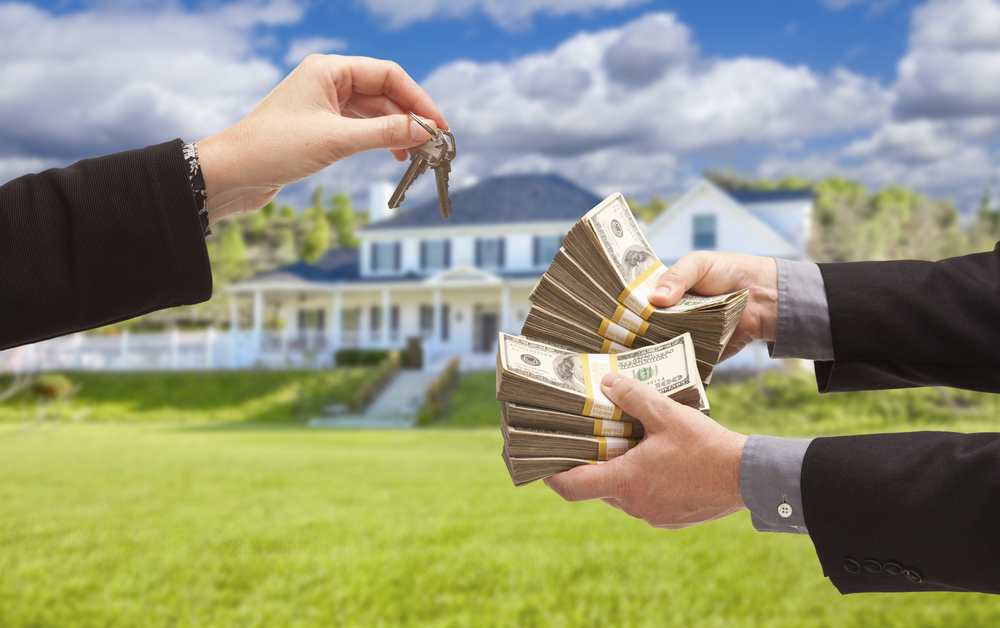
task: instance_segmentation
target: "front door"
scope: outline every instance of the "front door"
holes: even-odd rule
[[[489,353],[494,351],[498,339],[499,327],[499,318],[497,313],[481,313],[480,336],[478,344],[478,350],[485,353]]]

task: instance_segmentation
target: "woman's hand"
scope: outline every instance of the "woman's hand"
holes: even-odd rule
[[[396,63],[368,58],[327,55],[312,55],[306,59],[239,123],[198,143],[199,157],[206,186],[209,224],[231,214],[256,210],[269,202],[283,187],[317,173],[336,161],[363,151],[382,148],[390,149],[398,161],[407,159],[406,149],[417,146],[429,139],[430,135],[406,114],[411,111],[426,120],[431,127],[449,129],[446,121],[429,96]]]

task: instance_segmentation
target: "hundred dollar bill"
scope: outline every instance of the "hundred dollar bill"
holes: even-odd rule
[[[656,256],[634,218],[623,196],[618,192],[610,196],[584,216],[564,238],[564,247],[578,262],[586,264],[587,269],[600,286],[626,308],[646,321],[656,308],[649,303],[648,294],[655,288],[660,277],[667,269]],[[688,293],[672,307],[659,309],[664,313],[679,313],[712,307],[726,302],[734,295],[700,296]]]
[[[498,349],[497,400],[595,418],[617,421],[634,418],[624,414],[601,392],[600,381],[608,372],[618,372],[655,388],[659,393],[669,395],[677,401],[703,411],[708,411],[708,403],[698,371],[690,334],[684,334],[667,342],[617,354],[581,354],[546,343],[501,333]]]

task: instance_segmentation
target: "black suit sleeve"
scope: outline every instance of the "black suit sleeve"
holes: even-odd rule
[[[156,310],[205,301],[212,295],[212,278],[204,238],[185,168],[180,139],[168,143],[78,162],[69,167],[21,177],[0,186],[0,350],[117,322]]]
[[[941,385],[988,392],[1000,392],[1000,247],[1000,243],[993,251],[934,262],[910,261],[863,262],[820,265],[828,300],[835,361],[816,363],[816,374],[820,391],[825,392]]]
[[[974,591],[1000,594],[1000,434],[965,434],[924,432],[817,438],[810,444],[802,463],[803,513],[824,572],[842,593],[910,591]]]

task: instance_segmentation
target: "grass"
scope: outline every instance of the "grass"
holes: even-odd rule
[[[337,370],[297,371],[244,371],[120,373],[71,372],[64,374],[80,389],[71,399],[55,402],[45,409],[50,418],[67,420],[152,422],[291,422],[307,420],[321,413],[326,406],[347,401],[358,386],[372,375],[372,368],[350,368]],[[28,394],[23,393],[0,405],[0,422],[34,420],[39,414],[39,406]]]
[[[1000,621],[1000,598],[963,594],[878,594],[842,597],[823,578],[808,537],[755,533],[745,513],[679,533],[655,530],[600,503],[566,504],[540,484],[514,490],[499,459],[500,437],[491,431],[426,430],[405,432],[321,431],[278,427],[210,429],[142,424],[48,426],[24,432],[15,426],[0,427],[0,504],[0,626],[11,627],[432,625],[437,626],[886,626],[988,626]]]
[[[713,418],[729,428],[741,432],[796,437],[918,430],[942,430],[963,432],[1000,430],[1000,396],[948,389],[920,389],[818,394],[814,377],[808,374],[767,373],[763,380],[763,391],[755,380],[732,383],[715,382],[707,388]],[[495,373],[469,373],[460,382],[446,407],[442,427],[480,427],[499,428],[499,402],[495,402]]]
[[[432,429],[389,432],[308,430],[287,421],[298,403],[325,403],[363,380],[364,370],[338,373],[243,373],[245,380],[180,374],[78,378],[84,385],[73,403],[88,404],[109,422],[0,423],[0,621],[3,628],[93,627],[418,626],[991,626],[1000,623],[1000,597],[969,594],[868,594],[843,597],[825,580],[808,537],[754,532],[746,512],[681,532],[658,531],[600,503],[566,504],[540,484],[513,489],[501,461],[493,373],[467,376],[452,396],[444,425],[489,425],[485,430]],[[997,423],[998,397],[949,391],[954,411],[936,390],[818,396],[809,377],[768,376],[763,393],[754,381],[710,386],[713,415],[728,426],[748,432],[796,435],[911,429],[989,430]],[[192,421],[196,416],[225,424],[156,423],[157,418]],[[20,401],[0,406],[16,415]]]

